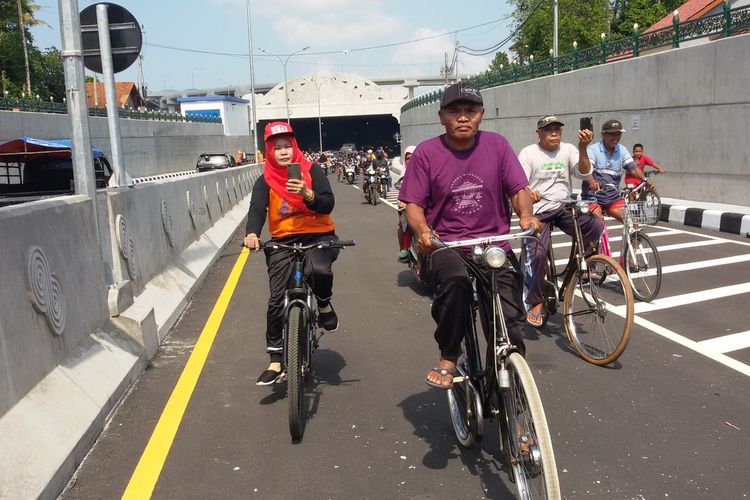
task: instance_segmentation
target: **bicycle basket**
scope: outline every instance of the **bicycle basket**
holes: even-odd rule
[[[658,220],[659,216],[658,211],[658,205],[642,201],[635,201],[631,203],[626,203],[628,214],[633,223],[640,224],[655,224]]]

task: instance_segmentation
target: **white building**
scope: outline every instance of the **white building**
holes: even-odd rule
[[[188,97],[177,98],[181,108],[181,114],[184,116],[194,116],[221,117],[224,128],[224,134],[228,136],[247,136],[251,134],[250,125],[249,101],[244,99],[231,96],[215,95],[208,96]]]

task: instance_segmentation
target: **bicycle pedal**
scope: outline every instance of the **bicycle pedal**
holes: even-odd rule
[[[282,383],[286,381],[286,371],[282,371],[277,377],[274,382],[275,383]]]

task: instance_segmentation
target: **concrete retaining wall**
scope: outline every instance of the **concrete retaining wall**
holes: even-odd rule
[[[248,135],[244,136],[224,136],[223,124],[216,124],[184,122],[163,122],[148,120],[120,119],[123,156],[127,173],[133,178],[179,171],[194,170],[199,155],[203,153],[228,153],[234,155],[239,150],[252,151],[252,137]],[[68,115],[41,113],[0,111],[0,143],[16,139],[22,136],[28,136],[45,139],[69,138],[70,122]],[[89,117],[89,123],[92,143],[104,151],[111,160],[111,151],[107,119],[103,117]]]
[[[634,143],[643,143],[648,154],[668,170],[668,174],[656,179],[660,194],[667,197],[712,202],[744,204],[750,191],[750,153],[746,145],[750,126],[750,65],[744,63],[750,50],[750,35],[741,35],[693,47],[685,48],[481,91],[485,102],[485,114],[481,129],[497,131],[509,140],[516,151],[536,141],[535,126],[538,117],[552,113],[558,114],[567,125],[563,140],[574,143],[580,116],[593,116],[597,130],[606,119],[615,118],[621,120],[626,130],[621,143],[630,149]],[[401,115],[402,145],[414,144],[444,132],[437,118],[438,107],[436,103],[407,111]]]
[[[84,196],[71,196],[0,208],[0,271],[4,285],[0,289],[0,456],[0,498],[54,498],[60,492],[100,432],[113,406],[143,369],[247,213],[252,184],[260,174],[259,164],[98,191],[95,204]]]

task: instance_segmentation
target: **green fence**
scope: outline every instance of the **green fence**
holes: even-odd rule
[[[722,13],[681,23],[675,15],[672,26],[647,33],[640,33],[636,28],[631,36],[611,41],[602,38],[598,46],[577,50],[574,43],[573,51],[556,58],[551,58],[522,65],[513,64],[499,72],[487,72],[468,79],[473,84],[482,89],[520,82],[544,76],[561,73],[639,56],[641,52],[668,46],[678,48],[681,42],[707,37],[726,37],[744,32],[750,29],[750,6],[730,9],[728,2],[724,0]],[[402,106],[401,112],[440,101],[443,91],[438,90],[413,99]]]
[[[133,109],[123,108],[118,108],[118,114],[120,118],[131,119],[166,121],[192,122],[205,123],[222,123],[221,117],[207,116],[184,116],[179,113],[172,113],[164,111],[141,111]],[[68,114],[67,104],[31,99],[21,99],[5,97],[0,97],[0,110],[10,110],[19,111],[64,114]],[[89,110],[89,116],[107,117],[107,112],[106,108],[97,108],[91,107]]]

